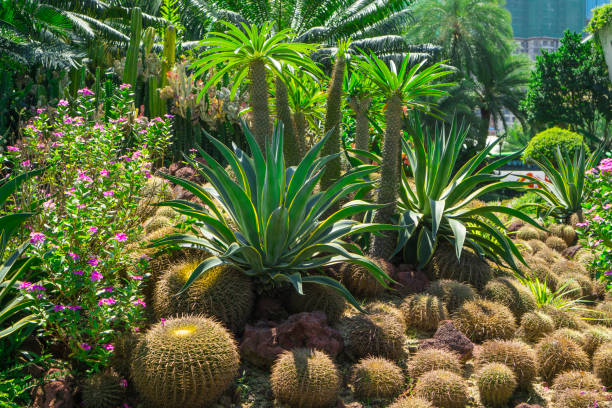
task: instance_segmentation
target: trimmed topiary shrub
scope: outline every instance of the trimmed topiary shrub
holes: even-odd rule
[[[482,295],[487,299],[501,304],[506,306],[510,309],[517,319],[520,319],[523,314],[529,311],[535,310],[537,306],[536,300],[530,290],[513,278],[507,278],[503,277],[494,279],[489,282],[482,291]]]
[[[612,387],[612,343],[608,343],[601,346],[597,349],[593,355],[593,371],[606,387]]]
[[[556,152],[558,147],[562,155],[572,157],[579,150],[581,145],[584,145],[587,156],[589,151],[587,146],[584,144],[582,136],[577,133],[557,127],[553,127],[539,133],[530,140],[523,153],[523,161],[526,163],[532,163],[535,161],[543,162],[547,159],[556,165]]]
[[[337,368],[328,355],[319,350],[295,349],[281,354],[273,365],[270,378],[271,387],[275,398],[280,402],[293,407],[327,407],[335,403],[340,389],[341,379]]]
[[[179,316],[190,314],[204,314],[218,319],[231,330],[236,332],[242,329],[253,307],[254,297],[253,287],[250,278],[238,270],[228,265],[222,265],[212,268],[192,283],[186,291],[178,295],[195,268],[200,264],[201,260],[196,260],[178,264],[167,272],[159,281],[154,291],[154,308],[157,318]]]
[[[388,400],[396,397],[404,390],[404,376],[401,369],[394,363],[386,359],[377,357],[370,357],[361,360],[354,366],[352,374],[351,381],[355,395],[360,400],[381,399]]]
[[[424,398],[433,403],[436,407],[443,408],[466,408],[468,401],[468,394],[467,383],[462,377],[455,373],[443,370],[435,370],[424,374],[417,382],[413,392],[415,396]]]
[[[538,343],[536,349],[536,353],[539,369],[539,373],[544,380],[550,383],[559,373],[572,370],[587,370],[589,367],[589,360],[587,355],[575,341],[563,336],[547,336]]]
[[[550,316],[538,311],[530,312],[524,314],[521,319],[520,330],[522,336],[526,341],[533,342],[537,341],[546,335],[552,333],[555,327],[554,322]]]
[[[454,372],[460,375],[462,368],[459,355],[453,352],[444,349],[430,348],[426,348],[417,351],[407,365],[408,372],[411,378],[415,380],[422,376],[426,372],[437,370],[444,370]]]
[[[483,299],[468,301],[458,310],[453,318],[453,320],[458,329],[474,342],[480,342],[492,339],[508,339],[512,337],[517,329],[514,316],[506,306]]]
[[[521,227],[517,232],[517,238],[524,241],[537,240],[541,239],[540,238],[540,234],[537,228],[534,227],[530,225],[528,225]]]
[[[402,397],[389,406],[388,408],[435,408],[430,402],[425,399],[417,397]]]
[[[476,366],[481,367],[490,363],[499,363],[504,364],[510,368],[515,374],[518,385],[521,389],[527,389],[533,382],[537,373],[537,368],[536,355],[533,349],[521,342],[515,341],[488,341],[483,344],[481,349],[476,358]]]
[[[373,298],[381,295],[385,289],[372,275],[365,267],[354,264],[346,263],[341,266],[339,271],[340,275],[340,281],[354,296],[358,297]],[[393,267],[390,263],[382,259],[372,259],[390,276],[394,275],[392,271]]]
[[[541,307],[541,311],[551,317],[555,325],[555,329],[563,328],[578,329],[580,325],[576,317],[573,316],[567,312],[550,305],[545,305]]]
[[[440,244],[426,270],[430,280],[445,279],[452,279],[464,283],[468,283],[480,291],[485,286],[487,282],[493,278],[493,272],[489,264],[471,250],[466,248],[462,252],[460,261],[457,260],[455,250],[452,246],[445,244]]]
[[[484,405],[497,407],[506,405],[517,387],[517,383],[515,375],[511,369],[505,365],[500,363],[490,363],[481,367],[477,375],[477,384],[479,391],[481,401]]]
[[[109,371],[98,372],[84,382],[82,388],[82,405],[87,408],[114,408],[118,406],[122,403],[125,392],[125,388],[121,386],[121,379],[116,373]]]
[[[442,279],[431,282],[429,286],[426,290],[426,292],[437,297],[443,301],[446,305],[448,312],[452,313],[464,304],[464,302],[475,298],[477,294],[473,287],[467,284],[461,283],[454,280]]]
[[[435,331],[440,321],[448,319],[448,313],[444,304],[438,297],[432,295],[422,294],[416,294],[405,298],[400,307],[407,326],[427,331]]]
[[[369,356],[378,356],[387,358],[395,361],[404,355],[405,331],[406,328],[404,322],[400,320],[398,316],[393,313],[380,313],[360,314],[352,316],[347,316],[342,318],[339,323],[340,329],[345,341],[345,348],[353,357],[357,359]]]
[[[310,283],[303,283],[303,296],[296,291],[291,291],[289,299],[289,310],[293,313],[320,311],[325,313],[329,322],[332,324],[338,321],[346,309],[347,304],[345,298],[339,294],[336,290],[328,286],[321,285]]]
[[[570,389],[576,389],[588,391],[594,391],[598,392],[602,389],[603,385],[597,377],[591,373],[586,371],[575,371],[566,371],[557,375],[554,379],[552,389],[557,393]]]
[[[566,243],[562,238],[554,236],[551,236],[547,238],[545,242],[548,247],[558,252],[562,252],[564,250],[568,247]]]
[[[233,381],[237,374],[240,361],[238,349],[234,339],[222,325],[206,317],[185,317],[169,319],[153,326],[140,340],[134,351],[130,370],[133,383],[140,395],[152,404],[170,408],[198,408],[215,402]]]

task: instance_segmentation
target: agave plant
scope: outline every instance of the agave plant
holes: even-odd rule
[[[572,297],[574,292],[580,291],[580,288],[567,288],[574,280],[570,280],[562,284],[556,291],[552,291],[548,286],[546,280],[540,281],[536,276],[535,279],[530,279],[517,276],[523,285],[525,285],[531,292],[533,294],[539,308],[540,307],[548,305],[566,311],[582,311],[589,310],[584,307],[587,302],[583,299],[573,299]]]
[[[503,181],[501,175],[493,175],[493,171],[519,156],[520,152],[483,165],[490,151],[499,143],[500,138],[485,148],[455,172],[455,164],[469,130],[453,121],[448,131],[445,127],[437,128],[432,136],[422,127],[419,118],[415,114],[411,131],[414,148],[402,139],[403,149],[414,177],[413,185],[402,168],[400,196],[398,205],[400,210],[399,222],[401,226],[396,253],[403,249],[416,249],[416,253],[410,255],[417,260],[420,267],[425,266],[430,260],[441,237],[454,245],[456,256],[460,258],[464,245],[474,249],[478,254],[503,261],[516,268],[514,257],[525,263],[514,243],[503,232],[503,224],[496,214],[503,213],[520,219],[536,227],[541,228],[535,221],[518,210],[502,206],[486,204],[475,208],[470,207],[470,203],[486,194],[503,189],[524,187],[525,183],[514,181]],[[410,241],[416,245],[406,245]]]
[[[205,249],[214,255],[201,263],[190,276],[185,287],[212,268],[224,264],[230,264],[265,284],[288,282],[302,295],[302,284],[308,282],[327,285],[339,291],[350,303],[359,308],[358,304],[346,288],[330,277],[310,273],[325,266],[346,262],[358,264],[368,269],[384,287],[390,279],[374,262],[365,257],[357,246],[342,239],[347,236],[364,232],[396,228],[388,225],[366,224],[350,220],[351,215],[381,207],[361,201],[350,201],[331,214],[324,216],[330,207],[367,183],[357,181],[373,170],[373,166],[362,166],[341,176],[328,190],[314,192],[327,163],[338,155],[317,157],[329,136],[330,132],[311,148],[297,167],[286,167],[283,153],[283,126],[277,125],[264,155],[245,123],[244,132],[253,156],[251,157],[234,145],[233,151],[208,134],[208,139],[221,153],[233,171],[235,179],[228,176],[224,168],[208,154],[199,148],[204,164],[187,159],[212,186],[203,187],[186,180],[168,175],[164,177],[192,192],[207,208],[197,203],[183,200],[171,200],[160,203],[196,220],[200,235],[174,234],[154,242],[152,246],[171,244]]]
[[[544,172],[548,181],[528,177],[541,188],[532,190],[544,199],[545,204],[533,204],[538,208],[546,210],[546,214],[568,223],[572,214],[576,213],[582,222],[582,203],[586,194],[584,188],[585,172],[595,166],[603,149],[598,149],[586,158],[585,148],[582,144],[571,160],[567,155],[563,155],[558,146],[555,154],[557,161],[557,167],[546,157],[541,160],[533,160]]]

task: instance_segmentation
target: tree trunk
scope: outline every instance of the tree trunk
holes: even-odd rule
[[[275,81],[276,95],[276,108],[278,120],[284,124],[283,145],[285,160],[288,166],[298,165],[304,154],[301,148],[301,146],[296,136],[296,129],[289,105],[289,102],[286,84],[281,79],[277,77]]]
[[[487,110],[482,108],[480,109],[481,115],[481,123],[478,136],[477,143],[474,150],[478,152],[482,150],[486,147],[486,142],[488,135],[490,122],[491,118],[491,113]]]
[[[307,122],[304,113],[300,112],[296,112],[294,115],[294,120],[296,128],[296,140],[300,143],[302,155],[305,155],[309,148],[306,138],[307,128]]]
[[[377,203],[386,205],[387,206],[377,211],[374,218],[374,222],[379,223],[390,223],[392,216],[395,212],[398,193],[400,171],[402,118],[403,112],[401,98],[394,96],[387,100],[387,109],[385,115],[386,125],[385,136],[382,154],[382,159],[380,180],[378,188]],[[396,246],[397,240],[397,233],[394,231],[386,231],[373,236],[370,252],[373,256],[388,259],[392,254]]]
[[[340,124],[342,117],[341,111],[342,103],[344,73],[346,64],[344,55],[337,57],[334,66],[328,91],[324,131],[326,135],[333,128],[333,132],[321,151],[324,156],[339,153],[341,145],[341,139]],[[341,169],[340,157],[329,162],[321,181],[321,190],[326,190],[340,177]]]
[[[369,138],[370,140],[369,129],[368,112],[372,98],[368,96],[363,98],[356,98],[351,103],[351,107],[355,113],[356,130],[355,135],[355,148],[359,150],[369,151]],[[363,156],[364,163],[369,164],[369,160]]]
[[[250,78],[249,95],[250,103],[252,110],[252,132],[264,155],[267,138],[271,137],[272,131],[270,120],[270,114],[268,100],[268,84],[266,78],[266,70],[264,62],[260,60],[255,60],[250,64],[249,71],[249,80]]]

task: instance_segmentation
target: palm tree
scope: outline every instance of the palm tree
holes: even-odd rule
[[[480,55],[483,50],[496,50],[498,55],[509,55],[512,51],[512,30],[510,13],[504,8],[502,0],[420,0],[413,8],[414,17],[417,23],[410,25],[407,34],[408,41],[420,43],[430,43],[442,46],[444,55],[454,66],[467,73],[478,67],[481,60]]]
[[[227,32],[210,32],[200,43],[200,47],[206,47],[200,57],[194,64],[197,69],[196,75],[202,75],[213,69],[217,69],[201,90],[200,97],[212,86],[216,85],[228,73],[234,78],[230,96],[234,97],[237,90],[248,77],[250,105],[253,113],[253,134],[264,152],[265,141],[272,133],[268,95],[268,73],[272,73],[277,77],[283,79],[289,75],[288,67],[299,70],[320,74],[320,71],[308,56],[314,50],[314,46],[297,42],[290,42],[293,36],[288,29],[273,34],[271,23],[265,23],[260,28],[242,23],[239,27],[227,22],[221,22],[227,27]]]
[[[447,93],[441,89],[449,84],[441,83],[437,80],[453,72],[445,69],[440,62],[424,68],[425,60],[409,69],[409,58],[404,59],[398,71],[394,62],[390,61],[389,66],[373,54],[363,56],[358,63],[358,67],[362,74],[371,81],[376,92],[386,100],[384,144],[382,154],[381,176],[378,187],[377,202],[386,206],[376,212],[373,222],[387,224],[391,222],[391,217],[395,213],[399,179],[401,147],[402,119],[404,114],[404,107],[424,111],[432,104],[431,100]],[[373,236],[371,251],[373,256],[388,259],[392,254],[396,245],[395,233],[386,233]]]
[[[405,52],[407,44],[401,36],[406,24],[410,19],[410,7],[415,0],[325,0],[315,1],[293,0],[247,0],[243,1],[223,0],[181,0],[183,7],[183,13],[188,19],[185,23],[189,30],[196,31],[201,30],[199,35],[204,36],[206,28],[223,21],[228,21],[234,24],[260,25],[272,21],[275,31],[290,29],[297,34],[296,41],[321,44],[332,47],[341,39],[350,38],[354,41],[353,46],[374,51],[379,54]]]
[[[369,110],[372,103],[372,87],[368,80],[356,69],[351,69],[350,74],[345,77],[344,87],[348,105],[353,113],[355,121],[355,148],[358,150],[368,151],[370,138],[369,129]],[[367,158],[363,157],[364,162],[370,162]]]

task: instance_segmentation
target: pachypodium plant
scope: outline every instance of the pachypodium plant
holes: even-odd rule
[[[20,174],[32,168],[45,168],[44,174],[24,182],[4,208],[21,208],[26,211],[38,204],[41,211],[28,219],[29,247],[27,254],[38,257],[39,279],[19,284],[22,296],[30,302],[29,309],[41,323],[39,335],[64,346],[78,370],[95,370],[105,366],[113,350],[113,341],[121,331],[138,330],[144,317],[144,303],[140,288],[144,271],[125,250],[126,245],[138,240],[147,202],[141,203],[141,192],[151,173],[151,156],[166,149],[171,128],[167,119],[156,118],[151,120],[141,117],[130,120],[124,115],[101,124],[97,119],[93,92],[87,88],[79,90],[79,97],[73,105],[61,99],[55,111],[41,109],[24,131],[24,138],[0,159],[7,161],[14,174]],[[122,85],[115,96],[117,109],[111,117],[130,111],[133,103],[129,85]]]
[[[236,178],[228,176],[223,166],[200,148],[203,163],[188,160],[213,187],[204,187],[186,180],[168,175],[163,176],[191,192],[206,206],[183,200],[171,200],[158,204],[172,207],[178,212],[196,220],[198,235],[173,234],[154,242],[153,246],[172,244],[203,249],[213,254],[195,269],[188,280],[186,286],[217,265],[230,264],[240,269],[264,286],[288,282],[302,295],[302,283],[316,283],[330,286],[340,292],[350,303],[359,308],[358,303],[344,286],[330,277],[316,274],[317,269],[344,262],[365,266],[384,287],[391,278],[375,263],[363,255],[359,247],[342,239],[348,236],[364,232],[396,228],[390,225],[366,224],[350,220],[351,215],[382,207],[361,201],[349,201],[333,214],[323,215],[336,203],[370,182],[359,182],[363,177],[373,171],[375,166],[362,166],[341,176],[328,190],[314,192],[327,163],[338,155],[317,157],[329,137],[329,133],[310,149],[298,166],[286,167],[283,153],[283,128],[280,124],[276,126],[264,155],[245,123],[242,127],[254,156],[250,157],[236,146],[231,150],[212,136],[207,136],[210,142],[223,154]]]
[[[500,139],[492,143],[457,170],[455,166],[468,131],[454,121],[449,128],[438,127],[432,135],[421,125],[418,115],[414,115],[411,132],[413,147],[402,138],[403,149],[414,178],[414,184],[410,183],[402,166],[401,186],[398,205],[400,210],[399,224],[402,228],[399,233],[396,253],[402,250],[422,268],[431,259],[440,239],[444,239],[453,244],[458,259],[465,245],[477,253],[492,259],[505,261],[508,265],[516,267],[514,257],[525,263],[520,253],[512,241],[505,235],[503,223],[496,214],[507,214],[540,228],[536,222],[518,210],[504,206],[488,204],[474,208],[469,206],[472,202],[486,194],[504,189],[525,187],[523,182],[502,180],[503,176],[492,174],[495,170],[512,160],[520,156],[521,151],[484,165],[484,163],[492,149],[499,143]]]
[[[585,187],[590,193],[590,198],[583,203],[583,212],[585,220],[577,224],[577,230],[582,244],[591,250],[597,255],[592,264],[597,279],[603,279],[606,283],[607,289],[612,291],[612,158],[605,158],[598,165],[587,170],[587,177]]]

